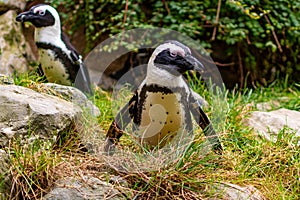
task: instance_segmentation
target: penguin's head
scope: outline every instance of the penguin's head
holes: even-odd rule
[[[33,6],[29,11],[21,13],[16,17],[16,21],[21,22],[30,22],[37,28],[49,27],[57,25],[58,26],[60,26],[60,20],[57,10],[52,7],[48,5],[43,4],[40,4]]]
[[[201,62],[199,62],[196,58],[191,55],[191,51],[188,47],[177,41],[173,40],[169,40],[158,46],[153,53],[149,61],[149,64],[160,70],[165,71],[173,75],[178,76],[182,75],[184,73],[189,70],[202,71],[204,70],[204,67]]]

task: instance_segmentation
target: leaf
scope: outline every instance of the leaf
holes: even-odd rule
[[[271,47],[271,49],[273,53],[276,52],[277,48],[277,47],[272,41],[268,41],[265,45],[267,47]]]

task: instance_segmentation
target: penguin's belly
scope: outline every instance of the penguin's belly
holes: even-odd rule
[[[166,94],[158,93],[147,93],[147,97],[144,104],[141,117],[141,121],[139,129],[139,133],[142,144],[145,144],[151,147],[159,145],[161,147],[165,145],[168,141],[172,140],[175,135],[181,131],[183,132],[185,111],[179,100],[181,95],[177,93]]]
[[[51,82],[60,84],[65,85],[71,85],[71,81],[69,79],[69,74],[68,74],[66,69],[59,59],[55,59],[54,53],[50,50],[46,50],[42,49],[43,50],[39,50],[39,54],[40,58],[39,60],[41,64],[43,71],[48,81]]]

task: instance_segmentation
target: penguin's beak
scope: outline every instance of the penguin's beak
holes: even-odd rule
[[[26,12],[21,13],[16,17],[16,21],[21,22],[26,22],[31,20],[31,18],[32,20],[34,16],[32,12],[28,11]]]
[[[201,73],[202,72],[206,69],[205,68],[204,66],[199,60],[194,57],[190,55],[187,55],[185,58],[187,62],[189,62],[193,68],[191,69]]]

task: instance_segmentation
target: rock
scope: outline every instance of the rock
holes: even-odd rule
[[[129,186],[128,182],[120,176],[116,176],[112,175],[114,176],[110,177],[109,182],[112,183],[120,185],[125,188],[128,188]]]
[[[7,154],[4,150],[0,149],[0,199],[8,199],[8,198],[5,194],[10,190],[11,182],[11,177],[9,172],[10,166],[10,162],[9,158]]]
[[[24,0],[1,0],[0,3],[0,14],[7,12],[9,10],[18,10],[22,11],[24,10],[26,5],[26,1]]]
[[[27,1],[25,0],[3,0],[6,4],[12,6],[12,7],[22,11],[25,10],[26,5]]]
[[[269,100],[268,102],[262,102],[256,103],[252,102],[252,103],[245,105],[250,108],[254,108],[259,111],[268,111],[272,110],[279,109],[281,104],[285,102],[287,102],[291,99],[289,97],[283,96],[284,97],[277,98],[273,100]]]
[[[101,113],[99,109],[78,89],[70,86],[66,86],[60,85],[53,83],[46,83],[44,84],[40,84],[39,91],[56,96],[72,103],[79,106],[83,111],[84,119],[86,119],[83,124],[85,125],[80,127],[78,123],[76,128],[80,131],[80,135],[82,144],[86,147],[89,153],[93,153],[98,152],[99,144],[102,144],[104,140],[104,137],[106,134],[99,125],[97,118]]]
[[[5,84],[9,85],[10,84],[14,84],[14,79],[11,77],[6,75],[0,74],[0,85],[5,85]]]
[[[218,184],[214,184],[212,187],[214,191],[213,192],[218,195],[218,199],[235,200],[262,200],[266,199],[256,188],[252,186],[248,186],[242,187],[234,184],[226,183],[222,183]]]
[[[123,199],[127,199],[123,195],[110,184],[98,179],[99,178],[83,176],[83,180],[79,178],[74,178],[68,177],[70,178],[62,179],[57,181],[54,187],[48,194],[43,197],[44,200],[58,200],[62,199],[67,200],[72,200],[103,199],[118,200]]]
[[[251,116],[249,118],[244,120],[244,123],[249,126],[253,128],[257,132],[267,139],[274,142],[277,140],[277,136],[280,131],[281,130],[286,127],[292,129],[296,132],[296,136],[300,136],[300,112],[283,108],[277,110],[266,112],[256,111],[252,112]],[[300,141],[299,140],[298,145],[300,145]]]
[[[11,75],[16,72],[20,73],[24,72],[28,70],[28,60],[32,60],[33,55],[29,46],[26,42],[21,30],[21,24],[15,21],[16,16],[16,12],[13,10],[9,10],[4,14],[0,16],[0,73],[7,75]]]
[[[44,83],[46,84],[41,84],[46,87],[48,91],[50,90],[54,90],[54,93],[51,94],[54,95],[59,96],[66,100],[71,102],[79,106],[85,110],[86,110],[92,114],[92,116],[96,117],[100,115],[101,114],[99,109],[86,97],[84,93],[83,93],[78,89],[74,87],[66,86],[53,83]]]
[[[12,85],[0,85],[0,137],[0,144],[5,146],[9,139],[20,136],[28,136],[29,131],[35,137],[48,138],[52,139],[56,137],[57,134],[71,127],[77,123],[76,120],[80,118],[82,111],[78,106],[59,98],[45,94],[41,94],[30,89],[24,87]]]
[[[11,9],[10,6],[1,1],[0,2],[0,15],[6,12]]]
[[[271,110],[275,108],[278,108],[280,106],[280,102],[276,101],[269,101],[271,102],[267,102],[257,103],[256,106],[257,110],[262,111],[267,111]]]

